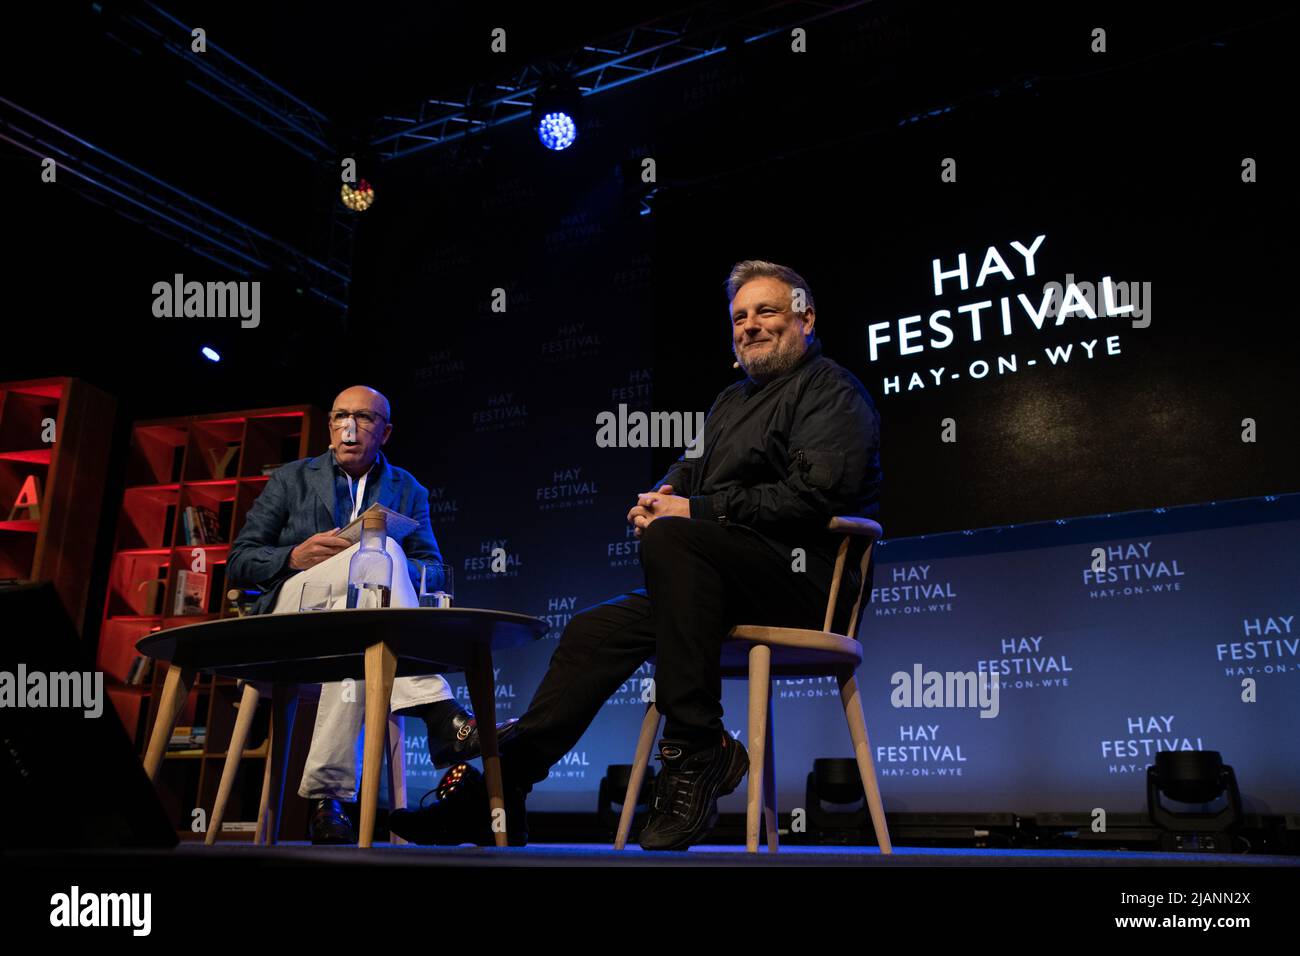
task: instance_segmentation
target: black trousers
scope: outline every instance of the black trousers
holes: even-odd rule
[[[547,776],[551,766],[573,748],[606,701],[643,663],[654,655],[656,704],[666,719],[664,735],[700,743],[716,741],[722,732],[720,657],[722,641],[732,626],[743,623],[821,629],[830,583],[824,564],[809,562],[809,570],[794,570],[795,559],[787,558],[747,528],[677,517],[663,517],[652,522],[642,534],[640,551],[646,586],[577,613],[565,628],[543,680],[510,739],[501,744],[503,776],[512,785],[527,789]],[[856,594],[842,595],[850,605]]]

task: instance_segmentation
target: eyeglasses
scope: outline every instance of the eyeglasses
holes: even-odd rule
[[[350,417],[355,419],[359,426],[368,427],[372,426],[379,420],[385,420],[383,416],[368,410],[358,410],[354,411],[342,409],[336,409],[330,412],[329,420],[333,427],[341,427]]]

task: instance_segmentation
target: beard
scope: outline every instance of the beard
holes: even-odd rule
[[[776,377],[793,368],[804,354],[805,348],[802,338],[778,340],[776,346],[760,353],[747,357],[733,345],[733,352],[742,368],[751,379],[770,379]]]

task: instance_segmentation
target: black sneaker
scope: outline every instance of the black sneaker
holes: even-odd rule
[[[718,746],[687,754],[685,741],[661,739],[659,756],[663,770],[657,775],[650,817],[640,834],[640,846],[646,850],[683,850],[701,841],[716,824],[718,816],[717,799],[734,791],[749,769],[749,759],[744,746],[725,732]]]
[[[482,846],[495,846],[495,834],[492,828],[486,782],[481,772],[471,765],[462,763],[450,768],[435,789],[426,794],[417,810],[394,810],[389,815],[389,830],[409,842],[427,845],[456,845],[472,843]],[[527,826],[525,793],[517,788],[506,785],[504,795],[509,846],[517,847],[527,846]]]

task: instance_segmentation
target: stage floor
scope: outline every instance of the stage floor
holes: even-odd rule
[[[524,848],[432,847],[380,843],[365,851],[354,847],[316,847],[304,842],[284,842],[273,848],[231,843],[214,847],[185,843],[172,850],[78,851],[70,855],[137,866],[152,862],[194,864],[205,859],[227,863],[295,863],[308,865],[465,867],[604,866],[637,867],[674,866],[959,867],[1201,867],[1298,867],[1300,856],[1093,850],[1023,850],[896,847],[892,856],[883,856],[876,848],[787,846],[774,855],[764,851],[751,855],[733,845],[702,845],[683,852],[651,853],[634,846],[620,852],[599,844],[534,844]],[[24,856],[48,859],[62,855],[58,852],[14,854],[14,863]]]

